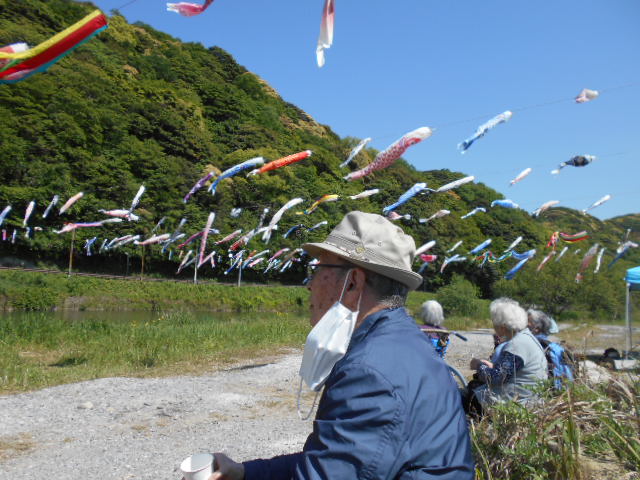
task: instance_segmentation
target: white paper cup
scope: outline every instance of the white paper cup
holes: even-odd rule
[[[214,460],[214,455],[209,453],[199,453],[190,456],[183,460],[180,466],[180,468],[186,480],[207,480],[212,473]]]

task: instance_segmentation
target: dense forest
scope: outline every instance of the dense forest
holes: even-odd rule
[[[116,12],[111,12],[109,28],[42,73],[12,85],[0,85],[0,208],[10,204],[13,209],[3,225],[8,239],[0,243],[1,263],[64,267],[69,258],[70,234],[54,234],[66,222],[86,222],[102,219],[99,209],[127,208],[140,185],[147,187],[137,211],[141,220],[76,231],[74,246],[74,264],[81,270],[120,273],[138,271],[144,254],[146,274],[173,276],[179,262],[177,252],[171,259],[158,245],[145,248],[130,245],[114,251],[96,252],[101,240],[135,233],[147,238],[162,216],[167,218],[158,232],[172,232],[183,217],[187,236],[203,229],[209,212],[216,212],[214,227],[221,232],[214,240],[241,227],[245,233],[255,227],[264,208],[270,208],[270,216],[294,196],[305,199],[302,210],[324,194],[340,194],[340,201],[323,204],[309,216],[287,212],[268,246],[256,236],[247,247],[254,250],[294,248],[306,241],[320,239],[349,210],[379,212],[417,182],[426,182],[433,189],[466,175],[446,170],[418,171],[404,160],[353,183],[343,180],[344,175],[373,161],[377,151],[366,148],[347,169],[339,166],[360,139],[342,138],[278,95],[266,82],[247,70],[220,48],[182,42],[143,24],[130,24]],[[640,263],[640,251],[633,249],[611,269],[606,268],[630,228],[629,240],[640,242],[640,214],[633,214],[604,221],[567,208],[553,208],[535,219],[526,211],[490,207],[491,202],[504,196],[481,183],[470,183],[448,193],[417,196],[398,211],[412,218],[398,221],[419,245],[433,239],[438,242],[431,252],[440,258],[425,270],[423,290],[434,291],[449,285],[483,298],[506,294],[564,315],[575,309],[598,317],[621,318],[624,293],[623,270]],[[0,5],[0,45],[23,41],[33,46],[71,25],[95,8],[92,4],[60,0],[28,0],[12,2],[1,0]],[[493,239],[490,249],[500,255],[517,236],[524,237],[517,250],[537,249],[537,255],[511,282],[503,279],[504,273],[516,263],[513,258],[501,263],[458,262],[438,273],[447,250],[460,239],[464,242],[457,252],[464,254],[487,238]],[[309,148],[314,155],[288,167],[252,177],[241,174],[221,182],[214,196],[202,189],[186,205],[182,199],[196,181],[211,171],[219,172],[258,155],[269,161]],[[575,233],[586,229],[591,238],[573,245],[559,262],[552,261],[539,273],[535,269],[547,252],[546,244],[553,231]],[[607,248],[599,274],[590,265],[580,285],[573,280],[585,252],[596,242]],[[253,281],[299,283],[303,275],[302,262],[284,274],[249,270],[243,274]],[[53,196],[60,195],[61,203],[81,190],[85,196],[61,217],[56,210],[45,220],[41,215]],[[327,219],[329,227],[282,238],[288,228],[301,222],[309,226]],[[31,200],[36,202],[28,236],[22,224],[24,211]],[[224,280],[223,268],[202,267],[200,277]],[[347,197],[375,187],[381,193],[365,199],[352,200]],[[444,208],[452,214],[423,224],[418,221]],[[93,255],[87,256],[82,247],[85,240],[98,235]],[[459,217],[478,206],[488,211],[463,220]],[[230,215],[232,208],[244,209],[237,219]],[[14,229],[18,232],[14,242],[9,241]]]

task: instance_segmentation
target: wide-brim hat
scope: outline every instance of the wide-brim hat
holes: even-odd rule
[[[307,243],[301,246],[312,256],[317,257],[323,252],[332,253],[362,268],[395,280],[414,290],[420,286],[423,280],[422,276],[412,271],[412,265],[416,249],[414,240],[399,227],[380,215],[356,211],[347,213],[342,221],[333,229],[324,242],[316,243]]]

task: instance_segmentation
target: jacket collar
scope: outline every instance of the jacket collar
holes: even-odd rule
[[[349,345],[349,349],[361,342],[378,323],[388,318],[397,318],[407,316],[407,314],[404,307],[399,307],[397,308],[388,308],[380,310],[366,317],[362,323],[354,332]]]

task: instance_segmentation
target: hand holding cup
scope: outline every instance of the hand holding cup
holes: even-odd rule
[[[184,480],[209,480],[210,477],[213,471],[214,455],[209,453],[198,453],[185,458],[181,463],[180,468],[184,476]]]
[[[210,480],[244,480],[245,475],[244,468],[244,464],[236,462],[223,453],[215,453],[215,470]]]

